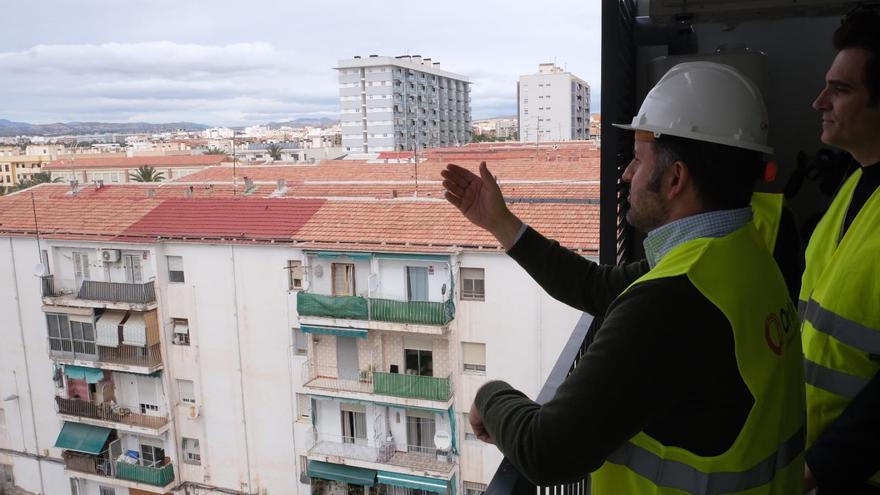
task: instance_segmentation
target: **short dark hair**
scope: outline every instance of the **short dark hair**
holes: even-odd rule
[[[833,35],[833,46],[835,50],[839,51],[849,48],[860,48],[869,52],[870,57],[865,68],[864,78],[869,91],[871,104],[876,105],[880,99],[880,16],[876,10],[870,9],[858,9],[846,16]]]
[[[762,175],[764,166],[761,152],[735,147],[671,136],[663,136],[654,140],[654,151],[657,156],[657,177],[652,176],[651,180],[658,179],[676,161],[682,161],[687,167],[696,188],[698,197],[705,211],[741,208],[749,205],[756,181]]]

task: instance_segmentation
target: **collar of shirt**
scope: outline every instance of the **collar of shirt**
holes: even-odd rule
[[[683,218],[657,228],[648,233],[643,243],[646,257],[650,267],[653,269],[668,252],[679,245],[692,240],[705,237],[716,238],[726,236],[742,227],[752,219],[752,211],[750,207],[738,208],[740,209],[720,210],[699,214]]]

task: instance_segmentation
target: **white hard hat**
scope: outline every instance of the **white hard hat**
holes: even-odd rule
[[[679,64],[670,69],[650,91],[630,124],[613,124],[617,128],[653,132],[655,137],[667,135],[714,143],[772,154],[774,149],[767,145],[768,119],[766,108],[760,91],[752,81],[731,66],[710,62],[689,62]]]

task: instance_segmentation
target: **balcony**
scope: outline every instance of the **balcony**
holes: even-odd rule
[[[69,451],[63,451],[63,459],[67,470],[99,477],[130,481],[139,484],[144,484],[159,487],[165,487],[174,481],[173,465],[169,463],[162,466],[155,467],[145,466],[110,460],[105,451],[102,455],[90,455]]]
[[[154,282],[138,283],[107,282],[84,280],[78,289],[66,290],[59,286],[53,275],[41,276],[41,292],[45,304],[86,307],[103,307],[112,309],[144,311],[156,308],[156,299]]]
[[[70,349],[53,349],[53,344],[50,339],[50,348],[49,352],[50,358],[61,363],[92,366],[119,371],[151,373],[163,367],[160,344],[154,344],[148,347],[141,347],[126,345],[115,347],[95,346],[97,353],[80,353]]]
[[[449,401],[453,395],[453,391],[451,375],[446,378],[381,372],[369,370],[362,370],[357,379],[349,379],[341,378],[336,367],[332,366],[315,364],[311,359],[303,363],[302,376],[303,387],[314,388],[339,392],[350,392],[389,396],[405,399],[414,399],[445,402]],[[372,364],[370,368],[376,367]]]
[[[297,309],[300,316],[309,316],[329,318],[398,323],[417,325],[446,326],[454,317],[454,303],[450,300],[443,302],[415,301],[401,301],[386,299],[368,298],[357,296],[331,296],[300,292],[297,295]]]
[[[446,451],[441,451],[435,448],[412,445],[406,445],[406,451],[398,451],[390,437],[384,440],[372,440],[319,433],[314,433],[313,444],[308,453],[309,457],[317,457],[322,460],[331,462],[342,459],[374,463],[386,464],[419,471],[429,471],[446,474],[450,472],[454,466],[454,456]]]
[[[63,415],[96,420],[115,424],[110,427],[118,428],[122,425],[129,428],[123,428],[130,431],[158,434],[165,430],[168,423],[168,416],[153,416],[132,412],[131,408],[105,403],[98,404],[78,399],[72,399],[56,396],[55,399],[57,412]]]

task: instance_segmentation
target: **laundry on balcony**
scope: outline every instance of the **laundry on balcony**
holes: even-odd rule
[[[444,495],[448,494],[449,481],[447,480],[383,471],[378,471],[377,476],[377,482],[388,485],[399,487],[426,491]]]
[[[61,431],[56,440],[54,447],[62,449],[96,455],[104,451],[104,447],[112,430],[107,428],[65,421]]]
[[[119,347],[119,328],[126,316],[127,312],[111,311],[105,311],[97,322],[96,328],[97,332],[96,344],[105,347]]]
[[[104,379],[104,374],[101,369],[81,367],[77,366],[66,365],[64,368],[65,375],[70,379],[84,380],[90,384],[94,384],[98,383]]]
[[[339,337],[344,337],[367,338],[369,333],[364,329],[323,326],[307,325],[301,325],[300,330],[304,333],[331,335]]]
[[[145,347],[147,344],[147,337],[146,324],[142,315],[135,313],[131,313],[123,325],[123,344],[141,347]]]
[[[308,473],[309,477],[342,482],[349,484],[373,487],[376,482],[377,472],[374,470],[345,465],[329,463],[320,461],[310,460],[308,463]]]

